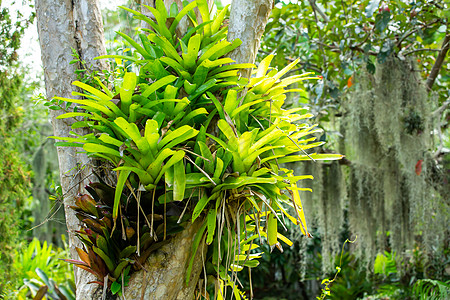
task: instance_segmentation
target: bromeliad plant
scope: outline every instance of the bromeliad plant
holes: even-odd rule
[[[81,195],[76,199],[75,206],[70,207],[76,211],[77,218],[86,226],[76,232],[77,237],[83,242],[85,249],[77,248],[76,249],[81,260],[74,260],[65,260],[95,275],[97,280],[93,282],[103,286],[107,277],[107,285],[114,293],[120,290],[121,286],[117,282],[122,280],[122,273],[126,278],[131,266],[135,271],[142,266],[151,253],[167,243],[170,236],[182,230],[188,219],[181,214],[183,208],[178,206],[179,202],[172,202],[165,205],[156,203],[152,206],[152,193],[138,191],[140,202],[130,201],[124,198],[119,202],[119,209],[121,213],[120,224],[121,230],[113,230],[113,220],[112,216],[115,190],[100,180],[100,182],[90,183],[86,188],[90,195]]]
[[[144,234],[161,233],[155,222],[157,214],[166,225],[169,217],[166,210],[160,211],[161,205],[187,208],[177,218],[186,217],[202,224],[194,240],[187,278],[189,278],[195,254],[201,244],[209,244],[206,256],[204,279],[215,285],[215,296],[219,299],[225,296],[225,285],[231,286],[235,297],[240,300],[241,295],[236,285],[236,273],[244,268],[258,266],[258,244],[267,241],[272,250],[276,247],[282,250],[281,242],[293,244],[277,230],[288,220],[299,226],[304,235],[309,235],[297,185],[298,180],[313,179],[310,175],[295,176],[292,171],[282,167],[283,163],[305,160],[325,160],[340,159],[342,155],[307,153],[308,149],[322,145],[313,135],[319,129],[302,121],[312,116],[301,108],[286,110],[282,108],[287,93],[299,90],[285,90],[288,85],[307,79],[317,79],[307,74],[281,78],[297,64],[298,59],[280,71],[269,67],[273,56],[269,56],[261,62],[250,80],[238,77],[241,69],[256,67],[252,64],[236,64],[226,55],[241,44],[239,40],[226,41],[227,27],[223,25],[228,6],[211,18],[206,0],[193,1],[179,11],[175,4],[167,14],[162,0],[156,0],[156,8],[148,7],[155,19],[127,8],[136,18],[147,22],[150,28],[139,34],[140,43],[123,34],[119,34],[136,49],[132,56],[108,55],[101,57],[128,60],[139,73],[126,72],[111,90],[97,78],[95,83],[100,89],[78,81],[72,84],[82,89],[83,93],[73,92],[82,99],[55,98],[62,101],[79,104],[76,111],[66,113],[57,118],[77,118],[72,128],[88,127],[93,133],[68,138],[54,137],[63,140],[59,145],[81,147],[89,156],[105,160],[117,174],[116,187],[102,187],[110,192],[99,193],[89,187],[92,197],[82,196],[74,208],[86,227],[77,233],[87,249],[79,250],[83,262],[72,262],[97,274],[99,285],[108,274],[112,284],[117,280],[126,266],[132,264],[136,270],[140,264],[135,263],[146,248],[154,249],[144,241]],[[192,25],[184,35],[180,36],[176,29],[179,22],[187,15]],[[198,8],[203,22],[198,21],[193,11],[194,6]],[[103,266],[102,270],[94,270],[94,259]],[[170,225],[163,230],[163,241],[168,237]],[[128,237],[129,227],[136,233],[133,238]]]

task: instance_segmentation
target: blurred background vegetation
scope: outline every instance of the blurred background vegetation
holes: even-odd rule
[[[345,160],[328,164],[311,162],[289,166],[316,178],[302,192],[304,205],[314,238],[306,239],[294,229],[289,237],[295,244],[291,247],[284,247],[284,254],[266,249],[259,266],[241,280],[246,292],[252,289],[255,299],[416,299],[446,299],[450,292],[449,219],[450,139],[449,128],[450,80],[448,52],[450,36],[450,7],[446,1],[314,1],[276,1],[259,53],[276,55],[274,60],[279,70],[299,56],[302,66],[291,73],[311,72],[323,78],[297,87],[299,91],[290,94],[289,105],[307,107],[316,116],[314,120],[323,130],[319,138],[328,142],[320,151],[346,154]],[[32,1],[16,1],[26,9],[18,11],[14,6],[0,1],[0,292],[0,298],[22,299],[45,296],[49,299],[74,299],[73,271],[71,266],[58,259],[69,257],[64,236],[65,225],[55,148],[52,141],[45,138],[52,133],[43,92],[42,70],[31,69],[18,54],[22,44],[33,42],[22,39],[25,31],[35,25]],[[118,3],[137,9],[140,1],[126,0],[113,4],[103,1],[103,16],[108,52],[127,52],[130,48],[114,33],[121,30],[130,36],[139,24],[124,11],[115,9]],[[80,78],[89,74],[89,65],[79,72]],[[226,2],[215,1],[219,7]],[[348,239],[356,242],[343,244]]]

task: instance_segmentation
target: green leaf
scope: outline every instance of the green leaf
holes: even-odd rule
[[[233,130],[228,122],[223,119],[220,119],[217,123],[219,128],[228,140],[230,144],[234,144],[233,143],[236,139],[236,134]]]
[[[247,63],[244,63],[240,64],[230,64],[219,67],[211,71],[210,74],[211,76],[216,74],[230,70],[241,69],[250,69],[255,68],[255,65],[253,64]],[[223,58],[223,59],[214,60],[213,62],[221,61],[227,58]]]
[[[220,178],[225,170],[224,166],[224,162],[220,158],[216,156],[216,166],[214,171],[213,178]]]
[[[119,281],[114,281],[111,285],[111,291],[113,295],[117,294],[121,289],[121,287],[122,287],[120,283],[117,282]]]
[[[217,58],[218,58],[226,53],[227,52],[223,53],[223,49],[230,46],[231,45],[233,45],[231,43],[225,40],[223,40],[221,41],[210,48],[205,52],[203,53],[199,59],[199,63],[201,63],[205,60],[208,59],[213,60]],[[219,50],[221,50],[222,48],[222,51]]]
[[[186,54],[184,53],[182,54],[184,61],[184,67],[188,70],[192,72],[196,66],[196,62],[200,48],[201,40],[202,38],[200,34],[197,34],[192,36],[189,40],[188,45],[188,50]]]
[[[124,188],[126,180],[127,180],[129,175],[131,171],[127,170],[122,170],[124,171],[119,171],[115,192],[113,211],[112,217],[113,216],[114,223],[113,232],[116,225],[116,220],[118,216],[119,207],[122,195],[122,192]]]
[[[162,9],[157,9],[148,5],[144,5],[154,16],[157,21],[158,30],[162,37],[168,41],[172,42],[172,34],[166,26],[167,14],[166,7],[165,9],[164,4]],[[159,1],[161,0],[157,0],[157,2]]]
[[[311,160],[311,158],[315,160],[338,160],[343,158],[344,156],[340,154],[310,154],[309,156],[305,155],[296,155],[281,157],[283,158],[278,158],[278,163],[283,163],[299,161]]]
[[[124,6],[118,6],[121,8],[125,10],[134,14],[136,19],[142,20],[144,21],[151,26],[154,30],[159,32],[159,28],[157,24],[152,20],[151,19],[140,12],[136,11],[133,10]]]
[[[192,246],[192,254],[189,263],[186,276],[186,284],[190,283],[189,282],[192,269],[194,260],[200,243],[203,237],[206,226],[206,222],[205,221],[197,233],[194,239]]]
[[[298,58],[291,63],[285,67],[280,71],[273,77],[276,80],[278,80],[285,74],[290,70],[298,63],[300,59]]]
[[[390,12],[388,11],[384,11],[384,9],[381,13],[377,14],[377,15],[375,19],[375,27],[378,32],[383,32],[387,27],[389,23],[391,16]],[[389,52],[387,51],[383,51],[383,49],[382,48],[381,52]],[[386,40],[385,42],[384,45],[388,44]]]
[[[237,107],[239,103],[237,96],[237,91],[233,89],[230,89],[227,94],[225,99],[224,106],[224,111],[229,115],[231,115],[232,111],[237,108]]]
[[[113,272],[115,268],[115,266],[113,262],[109,256],[108,258],[108,256],[104,251],[97,247],[93,246],[93,251],[101,257],[101,258],[105,263],[107,267],[110,272]]]
[[[177,77],[173,75],[169,75],[167,76],[162,78],[153,83],[149,86],[145,88],[144,93],[143,91],[142,96],[146,97],[150,97],[149,96],[160,88],[167,85],[171,83],[177,79]]]
[[[190,11],[191,11],[197,6],[197,2],[196,1],[192,1],[192,2],[185,6],[178,14],[175,18],[169,30],[173,33],[175,32],[176,27],[184,16]]]
[[[156,10],[159,12],[160,12],[161,16],[165,22],[167,18],[168,17],[166,8],[164,3],[163,0],[156,0],[155,2],[154,0]]]
[[[200,13],[202,18],[202,22],[205,23],[209,21],[210,21],[210,17],[209,8],[207,0],[197,0],[198,9]],[[211,35],[211,26],[212,25],[208,24],[204,27],[204,35],[207,36]]]
[[[62,114],[56,117],[56,119],[74,118],[77,117],[85,117],[90,118],[91,116],[91,115],[87,113],[75,112],[72,112],[68,113]]]
[[[261,184],[265,183],[270,184],[276,184],[277,180],[276,179],[272,177],[268,178],[258,177],[252,177],[244,176],[240,175],[242,176],[232,178],[228,177],[222,184],[218,185],[213,189],[211,193],[213,193],[217,192],[221,190],[230,189],[236,189],[245,185]]]
[[[136,246],[129,245],[131,246],[128,246],[120,252],[119,257],[120,258],[125,258],[130,257],[135,251],[136,253]]]
[[[193,76],[193,83],[197,85],[197,86],[201,86],[205,81],[207,77],[209,68],[206,67],[202,65],[198,66]]]
[[[158,147],[159,149],[163,149],[167,147],[170,148],[174,146],[178,143],[184,142],[185,141],[197,135],[198,131],[187,125],[184,125],[165,135],[163,139],[158,143]]]
[[[125,166],[121,166],[113,169],[115,171],[124,171],[122,170],[130,171],[138,175],[139,178],[141,183],[144,185],[146,185],[150,184],[154,182],[154,179],[149,173],[142,169],[135,167]]]
[[[230,117],[233,119],[241,112],[252,106],[262,102],[267,101],[267,100],[263,98],[247,103],[246,103],[238,107],[231,112]]]
[[[209,246],[212,243],[214,236],[216,226],[216,222],[217,212],[215,208],[210,208],[207,215],[207,238],[206,242]]]
[[[230,5],[228,5],[222,9],[219,14],[215,17],[213,22],[211,25],[211,34],[213,35],[219,31],[220,27],[223,23],[228,11],[228,9]]]
[[[210,161],[208,162],[204,161],[204,168],[207,174],[212,175],[214,172],[214,164],[213,166],[214,159],[211,152],[210,151],[206,144],[200,141],[198,141],[199,147],[200,147],[201,155],[208,160]]]
[[[51,286],[49,280],[48,276],[47,275],[42,269],[38,268],[36,268],[35,271],[36,273],[49,288]]]
[[[186,125],[184,124],[188,123],[194,118],[200,115],[204,115],[208,114],[207,110],[204,108],[202,107],[190,112],[188,115],[184,116],[183,117],[181,121],[179,122],[179,126]]]
[[[108,116],[109,117],[114,117],[114,113],[107,108],[100,104],[96,101],[84,99],[74,99],[58,97],[54,97],[54,99],[60,100],[71,103],[75,103],[83,105],[86,110],[97,112],[101,112]]]
[[[365,13],[367,18],[371,18],[379,6],[380,0],[370,0],[368,4],[365,9]]]
[[[195,99],[196,98],[204,93],[208,90],[216,85],[217,80],[215,79],[211,79],[199,87],[197,89],[194,94],[189,96],[188,99],[191,100]]]
[[[145,50],[152,58],[153,59],[157,58],[157,55],[155,50],[149,40],[146,34],[140,33],[139,36]]]
[[[134,123],[129,123],[128,121],[121,117],[120,117],[113,121],[117,125],[122,129],[127,136],[127,138],[131,138],[138,148],[140,152],[144,155],[148,153],[150,149],[150,147],[146,139],[142,137],[138,128],[136,124]]]
[[[98,139],[105,143],[110,144],[115,146],[120,147],[122,146],[123,142],[116,139],[105,133],[102,133]]]
[[[131,104],[132,100],[132,96],[136,87],[137,79],[137,77],[135,73],[131,72],[126,72],[123,78],[123,82],[122,86],[120,90],[121,108],[124,114],[128,115],[129,113],[129,108]]]
[[[116,33],[126,40],[129,43],[146,59],[152,59],[152,56],[141,46],[130,37],[122,32],[116,31]]]
[[[278,231],[277,230],[277,220],[276,216],[272,213],[270,213],[267,217],[267,233],[268,243],[272,251],[275,245],[278,243],[277,236]]]
[[[215,107],[219,114],[219,116],[221,119],[225,119],[224,109],[222,105],[218,99],[210,92],[206,92],[206,93],[213,103]]]
[[[273,125],[267,129],[257,135],[262,137],[250,147],[249,151],[250,153],[256,151],[261,148],[272,143],[273,143],[280,138],[283,137],[283,133],[278,129],[276,129],[276,125]]]
[[[177,150],[172,156],[162,168],[161,168],[160,172],[155,180],[155,184],[157,184],[166,171],[168,169],[175,164],[183,159],[185,155],[185,152],[182,150]]]
[[[102,55],[97,57],[96,56],[95,60],[109,58],[120,59],[129,60],[127,61],[137,62],[139,59],[132,56],[118,55]]]
[[[74,81],[72,84],[78,87],[83,89],[99,98],[101,100],[111,100],[111,97],[104,93],[91,86],[86,84],[79,81]]]
[[[192,222],[194,222],[199,216],[203,210],[209,202],[211,200],[215,197],[217,197],[217,195],[213,195],[209,197],[205,193],[203,196],[196,205],[192,214]]]
[[[66,142],[56,142],[54,145],[57,147],[82,147],[83,144],[78,143]]]
[[[179,63],[182,64],[182,59],[179,55],[177,51],[171,43],[164,37],[160,37],[156,35],[149,35],[149,39],[157,45],[164,51],[167,56],[175,60]]]
[[[159,60],[169,66],[182,78],[191,80],[193,78],[192,77],[187,71],[180,63],[173,59],[169,57],[161,57]]]
[[[173,200],[176,201],[181,201],[185,198],[184,197],[186,182],[186,177],[184,163],[181,159],[173,165],[174,169],[174,175],[173,196]]]
[[[121,278],[121,274],[124,268],[130,264],[130,261],[128,260],[122,260],[117,266],[114,270],[113,273],[113,277],[117,279],[120,278]],[[112,286],[111,289],[112,291]]]
[[[192,84],[187,80],[185,80],[184,83],[184,88],[187,94],[189,95],[195,92],[195,91],[197,87],[197,85],[196,84]]]
[[[178,13],[178,6],[174,1],[170,7],[169,13],[169,17],[175,18]]]
[[[91,143],[87,143],[83,145],[83,149],[88,152],[91,153],[98,153],[109,154],[117,157],[121,157],[120,153],[116,150],[107,146],[102,145],[98,144]]]

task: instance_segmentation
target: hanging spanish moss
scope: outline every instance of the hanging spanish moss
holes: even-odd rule
[[[351,162],[348,195],[349,224],[351,232],[358,235],[359,241],[357,248],[360,257],[372,262],[376,253],[388,249],[402,254],[408,249],[412,249],[420,235],[425,250],[431,252],[443,248],[448,231],[448,207],[438,193],[436,188],[429,179],[431,175],[428,166],[433,165],[429,147],[432,143],[430,116],[432,108],[426,89],[419,76],[412,61],[403,61],[393,58],[378,67],[375,75],[360,74],[355,90],[344,104],[346,115],[344,121],[345,133],[345,153]]]
[[[343,228],[344,220],[344,206],[345,192],[344,179],[341,168],[337,161],[329,164],[314,162],[303,163],[303,168],[302,172],[313,175],[314,180],[305,183],[305,188],[309,188],[314,192],[304,192],[302,200],[306,211],[315,213],[309,213],[311,220],[309,220],[312,226],[317,228],[318,237],[321,241],[322,269],[324,273],[334,269],[334,255],[339,252],[341,245],[340,239]]]
[[[396,252],[398,257],[405,258],[407,251],[417,246],[424,251],[425,257],[438,255],[448,243],[449,206],[448,200],[438,182],[432,179],[437,177],[431,152],[433,125],[431,121],[432,103],[412,60],[403,61],[393,58],[378,66],[375,74],[361,73],[355,79],[354,89],[342,103],[343,113],[340,131],[345,137],[341,144],[340,153],[345,154],[349,164],[335,163],[330,164],[308,163],[300,165],[303,174],[311,174],[315,177],[308,187],[312,188],[313,193],[304,192],[302,200],[310,218],[309,222],[318,229],[318,234],[321,238],[322,268],[324,272],[333,270],[333,258],[340,252],[342,243],[341,237],[344,228],[349,230],[347,238],[359,237],[353,253],[369,268],[378,254],[387,250]]]

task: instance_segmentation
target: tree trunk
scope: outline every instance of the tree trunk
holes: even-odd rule
[[[263,33],[271,11],[273,6],[273,0],[233,0],[231,5],[230,20],[228,36],[229,41],[239,38],[242,42],[242,45],[233,51],[230,56],[238,63],[254,63],[260,44],[260,40]],[[247,69],[247,73],[242,75],[245,77],[250,77],[250,69]]]
[[[97,0],[36,0],[37,19],[47,93],[49,99],[55,96],[70,98],[73,88],[71,84],[76,78],[75,71],[78,66],[68,64],[73,59],[71,48],[76,49],[81,59],[99,69],[106,69],[107,65],[99,61],[93,61],[93,58],[105,53],[102,23]],[[125,291],[125,299],[192,299],[202,267],[202,255],[205,245],[199,248],[188,287],[185,283],[186,271],[191,252],[192,241],[201,223],[197,221],[175,237],[170,243],[164,246],[150,256],[142,270],[133,274]],[[254,62],[262,34],[274,0],[234,0],[231,9],[229,39],[239,38],[244,42],[232,55],[237,62]],[[72,258],[77,258],[75,247],[82,247],[80,242],[72,233],[79,228],[79,223],[74,213],[67,205],[74,205],[74,199],[77,194],[85,192],[84,187],[87,178],[91,176],[93,163],[84,155],[77,154],[77,148],[58,147],[58,155],[68,231]],[[87,283],[96,279],[79,268],[76,272],[77,299],[101,299],[101,293],[97,285]],[[54,118],[61,113],[53,111],[52,116],[55,136],[69,136],[70,123]],[[175,1],[165,1],[168,6]],[[143,2],[151,5],[153,1]]]
[[[125,299],[149,299],[156,300],[175,299],[180,300],[193,299],[195,290],[202,268],[203,262],[202,258],[206,251],[206,243],[197,251],[188,286],[185,284],[188,264],[191,257],[192,243],[196,233],[200,228],[201,222],[196,221],[194,224],[190,225],[177,235],[166,245],[151,255],[144,266],[145,270],[134,273],[130,278],[129,287],[125,289]]]
[[[75,64],[69,64],[73,59],[71,49],[75,49],[81,59],[86,61],[88,67],[96,69],[104,69],[108,67],[105,62],[92,60],[97,56],[106,54],[104,42],[102,20],[97,0],[36,0],[37,22],[46,87],[46,94],[48,99],[58,96],[70,98],[74,87],[70,84],[78,78],[74,72],[82,66]],[[58,147],[57,151],[60,169],[61,185],[63,190],[66,221],[69,237],[70,252],[72,258],[78,258],[75,247],[81,247],[81,243],[75,236],[73,232],[79,228],[79,222],[74,213],[68,206],[74,204],[74,200],[77,194],[85,192],[84,187],[92,173],[92,162],[84,155],[77,153],[78,149],[67,147]],[[90,274],[75,267],[75,279],[77,287],[77,299],[90,299],[89,295],[93,285],[87,285],[93,278]],[[62,111],[51,111],[52,121],[55,136],[68,136],[70,131],[70,123],[66,120],[57,120],[56,118]]]

